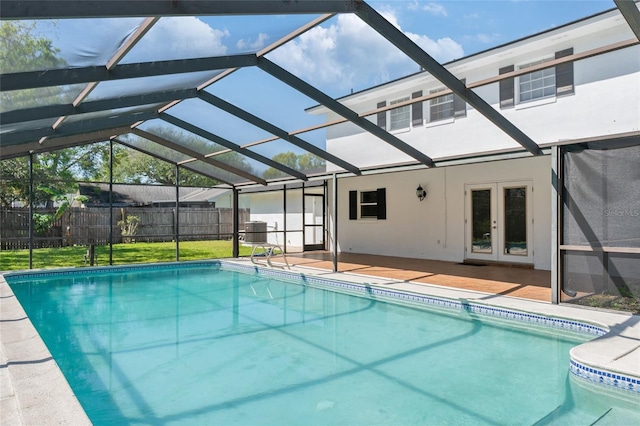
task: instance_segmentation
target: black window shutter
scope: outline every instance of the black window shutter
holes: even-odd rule
[[[412,112],[411,110],[412,118],[412,124],[414,127],[418,126],[422,126],[423,122],[423,102],[420,102],[412,104]],[[422,91],[418,91],[411,94],[412,99],[418,98],[422,96]]]
[[[574,81],[573,60],[565,63],[559,64],[555,67],[556,79],[556,96],[561,96],[574,94]],[[555,59],[557,59],[568,56],[573,55],[573,48],[569,48],[555,53]]]
[[[386,130],[386,111],[382,112],[377,113],[377,125],[382,128]],[[384,101],[377,104],[377,108],[381,108],[386,106],[386,102]]]
[[[349,191],[349,219],[352,220],[357,220],[357,214],[358,210],[357,205],[357,191]]]
[[[454,106],[453,104],[454,110],[454,117],[456,118],[461,117],[465,117],[466,115],[466,103],[463,98],[455,94],[454,95],[453,100]],[[462,79],[461,81],[466,85],[466,79]]]
[[[506,108],[513,107],[515,104],[514,99],[515,95],[514,84],[514,78],[510,78],[499,81],[500,103],[500,108]],[[515,71],[514,70],[514,65],[510,65],[499,69],[499,74],[503,74]]]
[[[432,122],[435,121],[436,112],[434,110],[436,107],[433,101],[437,98],[432,98],[432,99],[429,103],[429,115],[428,122]],[[429,92],[430,95],[438,92],[442,90],[440,89],[434,89]]]
[[[386,189],[384,188],[378,188],[377,191],[377,219],[386,219]]]

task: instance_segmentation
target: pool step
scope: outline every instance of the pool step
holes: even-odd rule
[[[594,426],[616,426],[627,425],[630,419],[637,417],[637,414],[630,410],[617,407],[609,408],[601,412],[599,416],[582,412],[576,408],[568,410],[560,406],[535,423],[534,426],[552,425],[559,424],[578,424]]]
[[[606,419],[608,415],[612,412],[613,408],[610,408],[595,421],[596,422],[591,423],[591,426],[598,424],[607,424],[600,421],[607,421]]]
[[[611,408],[605,412],[596,420],[589,425],[593,426],[619,426],[629,424],[629,419],[637,418],[637,413],[630,409],[615,407],[616,408]]]

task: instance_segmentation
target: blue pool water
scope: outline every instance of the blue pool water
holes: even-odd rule
[[[640,424],[640,404],[632,398],[587,387],[569,375],[569,348],[588,340],[587,336],[526,326],[477,316],[465,311],[423,309],[220,269],[216,266],[169,267],[106,271],[7,279],[94,424],[99,425],[127,424],[312,425],[434,424],[541,425],[549,424],[608,425]]]

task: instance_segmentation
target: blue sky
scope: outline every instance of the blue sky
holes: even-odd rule
[[[612,0],[542,0],[462,1],[375,0],[369,3],[441,63],[471,54],[615,7]],[[347,93],[352,87],[357,90],[413,72],[418,68],[353,15],[342,15],[331,19],[270,54],[269,58],[300,77],[329,91],[334,96]],[[242,16],[236,17],[162,18],[121,63],[221,55],[255,51],[275,41],[289,32],[311,20],[313,16],[261,17]],[[84,22],[59,20],[53,25],[43,28],[71,65],[82,66],[104,62],[141,19],[105,19],[98,24],[90,19]]]
[[[525,0],[477,1],[449,0],[445,1],[387,0],[368,3],[436,59],[443,63],[484,50],[615,7],[614,1],[588,0],[547,1]],[[419,67],[353,15],[338,15],[267,55],[269,59],[333,97],[337,97],[416,72]],[[273,16],[263,17],[242,16],[238,17],[198,17],[162,18],[121,63],[214,56],[257,51],[313,19],[315,16]],[[244,69],[209,87],[208,91],[290,131],[321,122],[321,118],[304,113],[304,108],[317,104],[258,70]],[[126,19],[57,21],[52,24],[38,25],[43,34],[51,39],[71,66],[102,65],[142,20]],[[198,125],[240,144],[251,142],[268,136],[263,131],[240,125],[237,120],[199,101],[188,101],[168,110],[170,114],[193,121]],[[92,97],[110,97],[124,92],[162,89],[162,79],[155,78],[126,83],[111,83],[100,85]],[[254,148],[262,154],[271,158],[275,152],[290,149],[280,142]],[[323,146],[323,133],[317,132],[308,141]],[[190,81],[198,81],[203,76],[181,76]]]
[[[458,1],[370,1],[371,5],[441,63],[446,62],[484,50],[614,7],[613,1]],[[350,88],[357,90],[414,72],[418,67],[358,21],[358,17],[344,15],[321,26],[302,37],[306,41],[296,40],[271,55],[276,61],[290,70],[295,70],[316,84],[330,86],[334,96],[347,93]],[[326,67],[304,67],[314,61],[315,52],[325,54],[320,60]],[[327,68],[338,69],[340,78],[332,79],[324,72]],[[296,52],[295,46],[305,45],[306,52]],[[287,58],[298,58],[295,62]]]

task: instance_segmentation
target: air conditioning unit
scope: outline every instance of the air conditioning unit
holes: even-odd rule
[[[251,221],[245,223],[245,243],[267,243],[267,223],[262,221]]]

